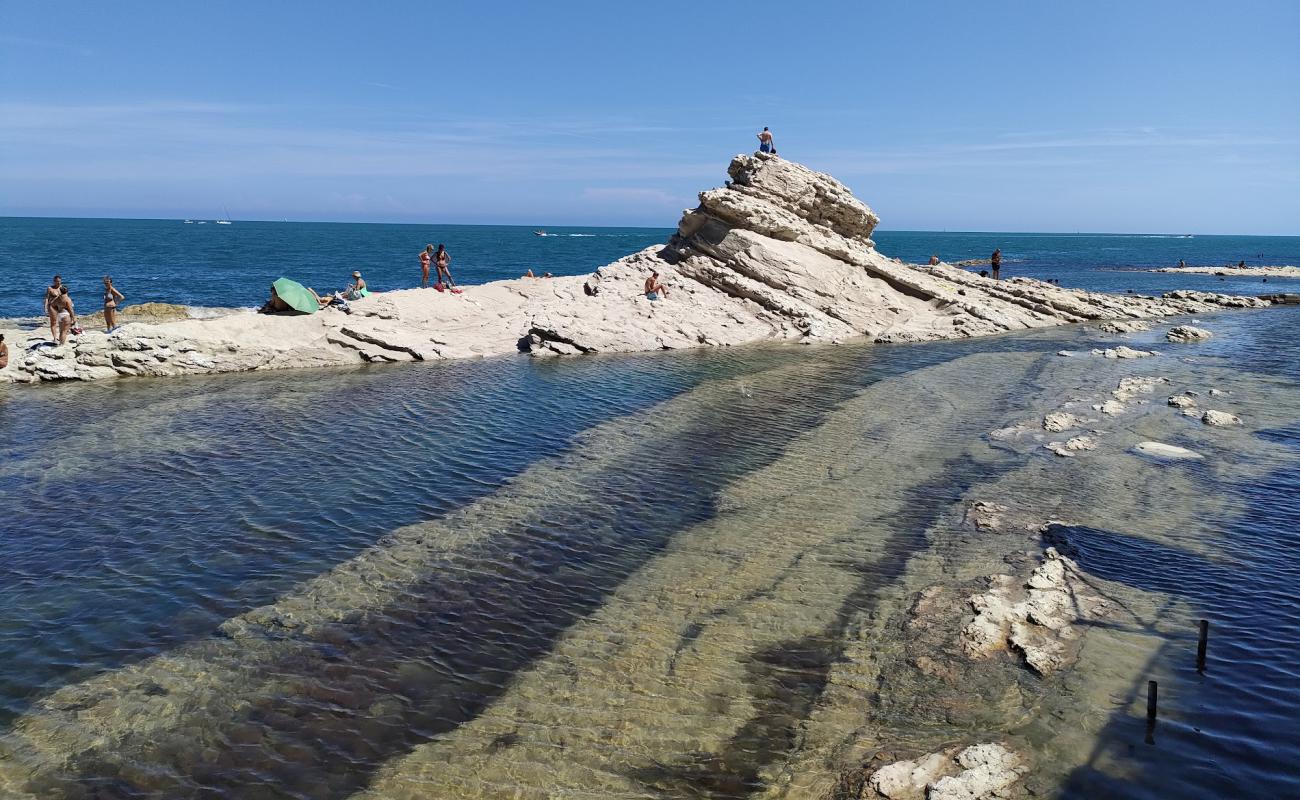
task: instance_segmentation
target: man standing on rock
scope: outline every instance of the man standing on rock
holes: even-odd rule
[[[761,132],[757,136],[760,143],[760,152],[776,155],[773,136],[766,125]]]
[[[1002,260],[1000,248],[998,248],[991,254],[991,264],[992,276],[994,280],[1000,280],[1000,269]]]

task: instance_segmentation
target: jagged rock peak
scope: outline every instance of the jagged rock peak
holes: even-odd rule
[[[676,245],[693,239],[707,241],[721,239],[727,230],[742,229],[780,241],[799,242],[840,258],[848,251],[872,248],[871,234],[879,221],[875,213],[838,180],[794,162],[759,153],[735,156],[728,168],[730,179],[725,187],[708,190],[699,194],[700,206],[686,212],[679,225]]]
[[[731,189],[763,200],[792,213],[811,224],[828,227],[840,236],[868,243],[880,219],[867,205],[855,197],[849,189],[832,176],[814,171],[798,163],[761,153],[750,155],[737,155],[731,162],[728,169]]]

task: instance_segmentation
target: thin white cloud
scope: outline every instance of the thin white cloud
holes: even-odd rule
[[[94,56],[94,50],[84,46],[66,42],[11,35],[7,34],[0,34],[0,45],[69,52],[85,57]]]

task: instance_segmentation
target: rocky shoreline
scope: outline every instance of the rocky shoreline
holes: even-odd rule
[[[314,315],[286,317],[237,312],[209,319],[124,323],[110,335],[91,330],[60,346],[52,345],[41,331],[4,330],[11,349],[10,366],[0,373],[0,382],[94,380],[130,376],[168,376],[492,356],[523,352],[540,356],[738,345],[762,341],[839,342],[861,336],[880,343],[972,337],[1091,320],[1129,320],[1268,306],[1268,300],[1192,291],[1171,292],[1157,298],[1066,289],[1024,277],[997,282],[946,264],[931,266],[906,264],[877,252],[870,237],[879,217],[837,180],[790,161],[754,153],[733,158],[726,187],[701,192],[699,207],[686,211],[669,243],[629,255],[597,270],[599,294],[584,292],[589,276],[508,280],[467,287],[460,296],[418,288],[380,293],[353,303],[351,315],[330,308]],[[670,289],[667,298],[650,302],[643,292],[643,281],[655,269]]]
[[[1174,274],[1195,274],[1240,277],[1267,277],[1300,278],[1300,267],[1285,265],[1287,266],[1262,266],[1248,267],[1226,266],[1203,266],[1169,267],[1147,270],[1152,272]]]

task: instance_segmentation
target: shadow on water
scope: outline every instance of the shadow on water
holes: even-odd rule
[[[592,500],[557,499],[539,511],[540,520],[499,531],[453,566],[410,588],[398,602],[351,624],[339,624],[313,637],[315,645],[267,668],[294,684],[291,692],[258,702],[242,719],[222,726],[220,736],[228,745],[209,752],[193,746],[193,734],[181,729],[172,741],[144,742],[137,764],[168,764],[166,769],[133,770],[129,779],[109,760],[85,760],[55,782],[71,796],[114,798],[201,795],[219,797],[343,797],[363,787],[379,764],[469,720],[503,691],[511,675],[542,655],[568,626],[589,612],[678,531],[704,521],[714,514],[714,497],[724,483],[772,461],[792,439],[881,373],[865,359],[847,354],[831,358],[815,393],[800,379],[755,392],[743,401],[719,400],[699,408],[685,432],[671,441],[641,440],[615,464],[593,477]],[[921,362],[936,363],[961,353],[916,351]]]
[[[1233,488],[1249,502],[1243,514],[1212,532],[1214,545],[1224,553],[1225,561],[1209,560],[1182,550],[1111,531],[1061,526],[1053,532],[1075,547],[1078,561],[1085,572],[1141,589],[1183,598],[1211,622],[1207,666],[1203,675],[1194,669],[1197,635],[1194,618],[1186,620],[1187,634],[1166,641],[1131,688],[1125,709],[1112,713],[1089,760],[1070,774],[1061,795],[1072,799],[1111,796],[1138,798],[1300,797],[1300,736],[1300,677],[1296,669],[1296,654],[1300,652],[1300,609],[1295,600],[1300,585],[1300,509],[1294,501],[1300,470],[1292,463],[1263,480]],[[1161,675],[1159,720],[1151,743],[1145,742],[1145,719],[1128,711],[1146,697],[1146,680]],[[1263,432],[1265,438],[1300,450],[1300,428]]]
[[[592,501],[550,503],[533,522],[511,525],[378,612],[314,635],[312,645],[266,668],[290,687],[276,697],[261,700],[229,722],[196,721],[195,727],[132,743],[119,761],[116,754],[85,756],[47,784],[71,798],[202,797],[343,797],[366,785],[377,766],[470,720],[503,691],[511,676],[545,653],[569,625],[599,606],[616,587],[680,531],[713,516],[715,494],[723,484],[776,459],[788,443],[853,394],[877,380],[988,350],[1041,352],[1056,345],[1030,339],[1008,339],[893,348],[846,348],[816,353],[813,371],[763,391],[703,406],[685,431],[669,442],[646,439],[593,479]],[[638,776],[649,785],[694,783],[705,796],[732,797],[755,785],[760,770],[788,750],[797,725],[820,696],[849,618],[875,602],[877,592],[897,575],[927,526],[974,480],[986,478],[989,466],[949,462],[942,477],[915,490],[879,565],[864,569],[860,588],[843,604],[835,624],[821,635],[785,644],[755,656],[750,666],[751,688],[763,711],[739,731],[723,754],[710,763],[669,765],[659,774]],[[531,404],[557,403],[554,411],[604,402],[625,413],[619,387],[577,383],[581,398],[532,395]],[[371,470],[382,464],[360,451],[332,451],[340,469]],[[514,429],[508,412],[489,421],[490,444],[512,452],[521,446],[517,438],[500,439],[492,426]],[[546,392],[573,393],[574,386],[558,382]],[[546,439],[546,450],[568,440],[563,436]],[[786,350],[778,361],[810,356]],[[320,418],[308,416],[303,425],[315,428]],[[467,394],[462,403],[473,409],[476,398]],[[493,746],[510,747],[508,735]],[[665,361],[646,360],[652,370]]]
[[[746,666],[748,689],[759,712],[742,725],[718,753],[692,752],[678,762],[632,771],[631,776],[663,796],[730,800],[747,797],[766,787],[761,773],[794,749],[801,722],[809,717],[828,683],[831,668],[843,655],[847,632],[853,621],[876,606],[881,592],[901,575],[912,556],[928,546],[927,532],[952,505],[958,502],[975,484],[993,480],[1016,463],[1010,457],[993,464],[963,456],[946,461],[936,476],[907,490],[903,512],[891,517],[889,534],[882,544],[879,557],[871,563],[839,562],[836,567],[859,576],[856,588],[843,600],[830,625],[816,635],[784,642],[754,654]],[[995,406],[988,407],[962,421],[978,430],[1018,403],[1018,393],[1012,393]],[[1027,378],[1031,384],[1042,362]]]

